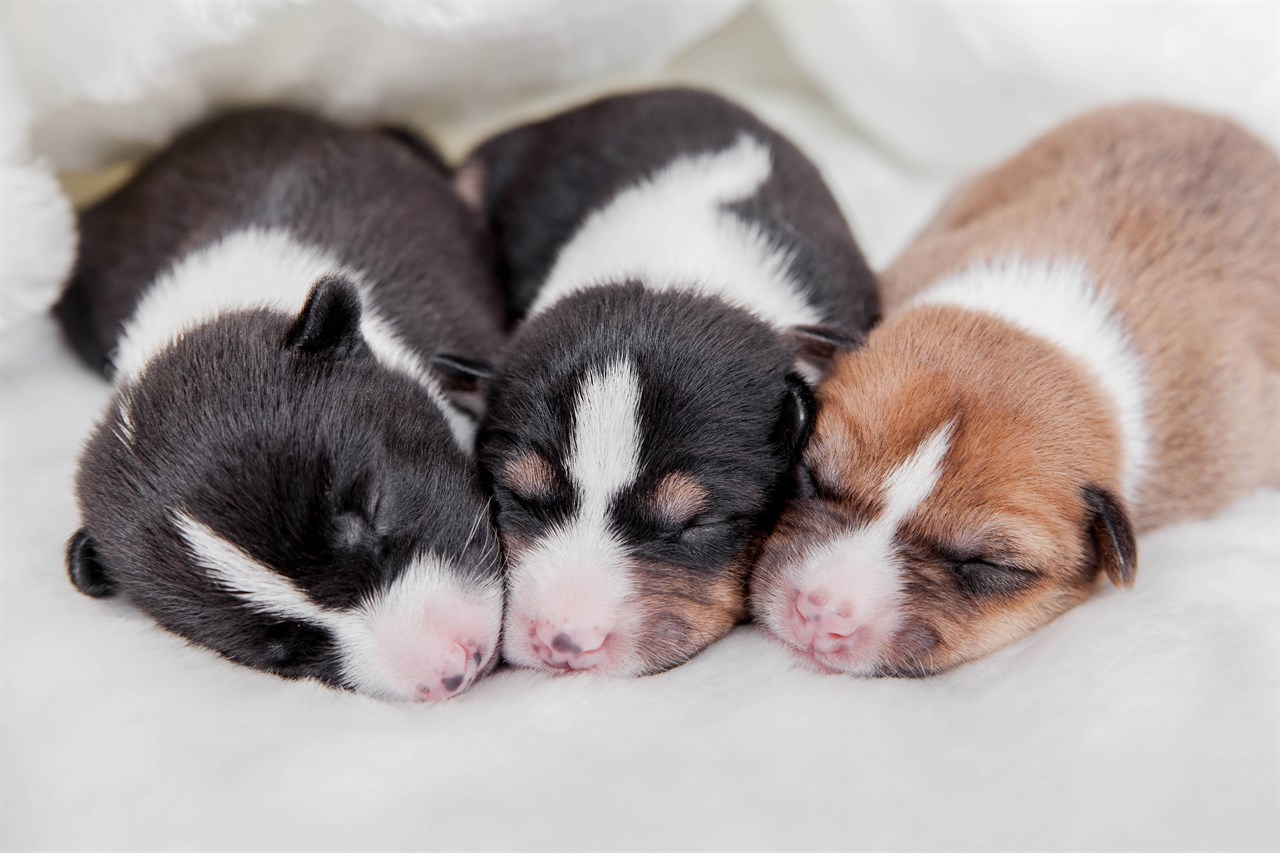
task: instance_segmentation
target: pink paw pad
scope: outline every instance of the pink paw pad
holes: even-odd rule
[[[604,648],[609,633],[597,626],[579,627],[566,624],[540,620],[531,625],[531,637],[535,652],[540,660],[549,667],[566,671],[591,669],[606,660],[608,651]]]
[[[416,699],[421,702],[438,701],[449,698],[463,690],[476,676],[482,656],[478,651],[474,651],[459,642],[455,642],[446,654],[440,678],[420,683],[416,689]]]
[[[833,599],[823,590],[810,591],[801,591],[797,596],[790,620],[790,626],[799,645],[803,648],[826,654],[842,651],[851,645],[861,622],[855,618],[853,605],[850,601]]]

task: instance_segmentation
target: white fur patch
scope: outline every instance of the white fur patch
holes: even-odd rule
[[[585,377],[576,396],[573,439],[568,460],[568,469],[577,486],[581,502],[579,517],[603,515],[610,499],[634,480],[638,473],[640,442],[639,410],[641,391],[638,377],[629,360],[621,359]]]
[[[195,560],[219,586],[241,598],[247,606],[258,612],[306,622],[335,630],[341,619],[339,615],[316,604],[288,579],[266,567],[232,543],[228,542],[208,527],[181,511],[173,514],[175,525]]]
[[[859,645],[867,649],[866,658],[859,657],[867,673],[875,669],[874,647],[892,637],[900,623],[900,598],[902,591],[901,560],[895,544],[898,528],[930,496],[942,473],[942,463],[950,446],[953,423],[948,422],[925,439],[910,456],[889,472],[882,484],[883,509],[879,516],[861,528],[831,539],[809,550],[789,574],[789,582],[777,585],[771,592],[768,605],[760,609],[760,616],[779,637],[791,636],[787,624],[794,603],[789,596],[792,590],[821,593],[837,604],[850,604],[863,632]]]
[[[354,281],[362,296],[361,331],[378,361],[387,368],[407,375],[423,387],[444,416],[458,444],[469,454],[475,426],[446,400],[439,385],[418,355],[400,338],[389,320],[380,315],[369,299],[366,286],[359,273],[343,266],[335,257],[321,249],[298,242],[286,230],[251,228],[232,233],[178,260],[148,288],[126,325],[114,356],[118,388],[137,380],[151,359],[193,329],[217,317],[231,312],[264,309],[295,316],[300,312],[315,282],[325,275],[340,273]]]
[[[418,686],[466,670],[471,677],[475,675],[475,661],[457,660],[459,645],[494,655],[501,621],[502,589],[497,579],[465,586],[446,562],[433,554],[420,555],[405,568],[391,585],[348,611],[319,606],[287,578],[278,574],[185,513],[174,512],[174,523],[195,560],[217,584],[241,599],[247,607],[258,612],[309,623],[331,631],[342,659],[342,678],[345,685],[368,695],[401,700],[416,699]]]
[[[732,147],[710,154],[677,158],[655,174],[619,194],[591,215],[562,250],[529,313],[538,313],[569,295],[593,286],[635,280],[656,291],[674,290],[717,296],[750,312],[779,328],[820,323],[821,315],[804,299],[802,290],[789,274],[790,254],[773,245],[764,232],[725,209],[725,205],[751,197],[771,174],[771,155],[765,143],[745,134]]]
[[[520,619],[542,619],[570,626],[598,627],[606,632],[619,629],[618,619],[625,618],[621,606],[632,591],[626,568],[627,552],[609,528],[608,512],[611,500],[634,481],[639,471],[640,436],[639,411],[641,390],[638,376],[628,359],[620,359],[585,377],[576,397],[573,439],[566,463],[579,499],[575,516],[543,537],[509,569],[511,616],[506,646],[515,663],[537,666],[523,646]]]
[[[1014,257],[991,262],[980,262],[955,275],[943,278],[915,297],[906,307],[937,304],[990,314],[1051,343],[1079,362],[1097,381],[1114,406],[1123,444],[1122,492],[1131,503],[1141,488],[1149,457],[1149,438],[1145,421],[1147,390],[1143,363],[1111,300],[1084,264],[1075,260],[1029,261]]]

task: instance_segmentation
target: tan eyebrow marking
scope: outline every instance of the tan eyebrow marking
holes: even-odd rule
[[[691,519],[707,505],[709,497],[708,490],[690,475],[682,472],[672,472],[662,478],[654,490],[652,498],[654,507],[662,519],[670,523],[683,523]]]
[[[550,497],[555,491],[556,478],[554,470],[549,462],[541,455],[533,451],[528,451],[504,464],[503,472],[506,486],[521,497],[531,498]]]

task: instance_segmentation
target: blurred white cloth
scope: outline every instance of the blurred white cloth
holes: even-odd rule
[[[108,396],[106,385],[73,360],[48,318],[23,308],[0,336],[0,537],[3,850],[832,849],[1275,850],[1280,844],[1280,493],[1258,493],[1218,517],[1142,537],[1140,578],[1132,591],[1109,590],[1011,649],[943,677],[916,681],[825,678],[794,668],[786,652],[746,626],[687,665],[664,675],[622,683],[504,671],[443,706],[394,706],[257,674],[185,646],[118,602],[90,601],[65,581],[60,547],[77,522],[70,482],[81,443]],[[486,131],[615,85],[681,81],[712,86],[741,100],[789,135],[820,164],[872,260],[884,264],[929,214],[951,182],[1073,110],[1135,93],[1220,107],[1267,135],[1276,104],[1251,103],[1233,69],[1254,69],[1260,92],[1276,80],[1275,33],[1261,32],[1271,9],[1245,10],[1216,30],[1207,3],[1114,8],[1089,49],[1053,44],[1066,12],[1005,4],[796,5],[785,0],[707,35],[730,11],[725,7],[623,5],[494,5],[493,31],[473,20],[488,4],[365,5],[338,10],[279,4],[117,4],[90,19],[62,4],[3,11],[30,89],[15,88],[4,51],[0,292],[50,297],[71,257],[70,217],[48,168],[101,164],[159,143],[214,104],[278,96],[354,118],[410,116],[456,153]],[[13,174],[32,181],[28,195],[9,193]],[[1235,43],[1222,34],[1238,26],[1258,38]],[[1160,15],[1169,29],[1157,38],[1147,24]],[[456,24],[457,42],[434,38]]]
[[[1220,113],[1244,124],[1275,146],[1280,143],[1280,3],[1221,0],[1170,2],[967,2],[963,0],[906,3],[886,0],[841,3],[816,0],[770,0],[765,6],[793,57],[855,125],[882,146],[887,155],[920,168],[951,173],[969,171],[1008,156],[1041,133],[1079,113],[1101,105],[1134,100],[1162,100]]]
[[[74,238],[64,202],[50,191],[50,169],[90,169],[152,150],[215,108],[279,100],[358,122],[397,119],[416,109],[439,119],[491,112],[505,104],[590,82],[596,85],[620,74],[654,70],[685,46],[722,24],[744,0],[611,0],[605,4],[569,0],[434,0],[430,2],[278,0],[197,0],[186,2],[146,2],[123,0],[7,0],[0,9],[3,32],[3,114],[0,118],[0,224],[7,224],[0,248],[0,318],[6,326],[16,316],[47,308],[70,267]]]

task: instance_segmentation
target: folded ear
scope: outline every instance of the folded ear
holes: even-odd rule
[[[432,359],[432,366],[440,377],[443,390],[457,406],[478,419],[483,411],[483,401],[487,392],[488,382],[493,373],[493,366],[485,361],[447,353],[439,353]]]
[[[79,529],[69,540],[66,547],[66,563],[69,576],[74,586],[83,593],[92,597],[100,598],[111,596],[115,591],[115,585],[97,555],[96,544],[84,529]]]
[[[1120,500],[1108,490],[1091,484],[1084,488],[1083,495],[1087,510],[1086,527],[1096,546],[1100,571],[1104,571],[1116,586],[1128,587],[1134,583],[1137,567],[1137,553],[1135,536],[1128,514]]]
[[[284,345],[289,349],[315,356],[338,359],[367,354],[369,350],[360,330],[362,310],[360,294],[354,283],[339,274],[321,277],[314,285],[300,314],[287,335]]]
[[[787,343],[800,370],[810,379],[815,382],[819,381],[829,373],[840,354],[860,348],[866,340],[863,335],[828,326],[796,326],[786,330]]]
[[[776,441],[783,456],[790,466],[799,460],[803,454],[812,430],[817,408],[816,400],[807,382],[799,375],[793,372],[787,375],[781,415],[775,433]]]

